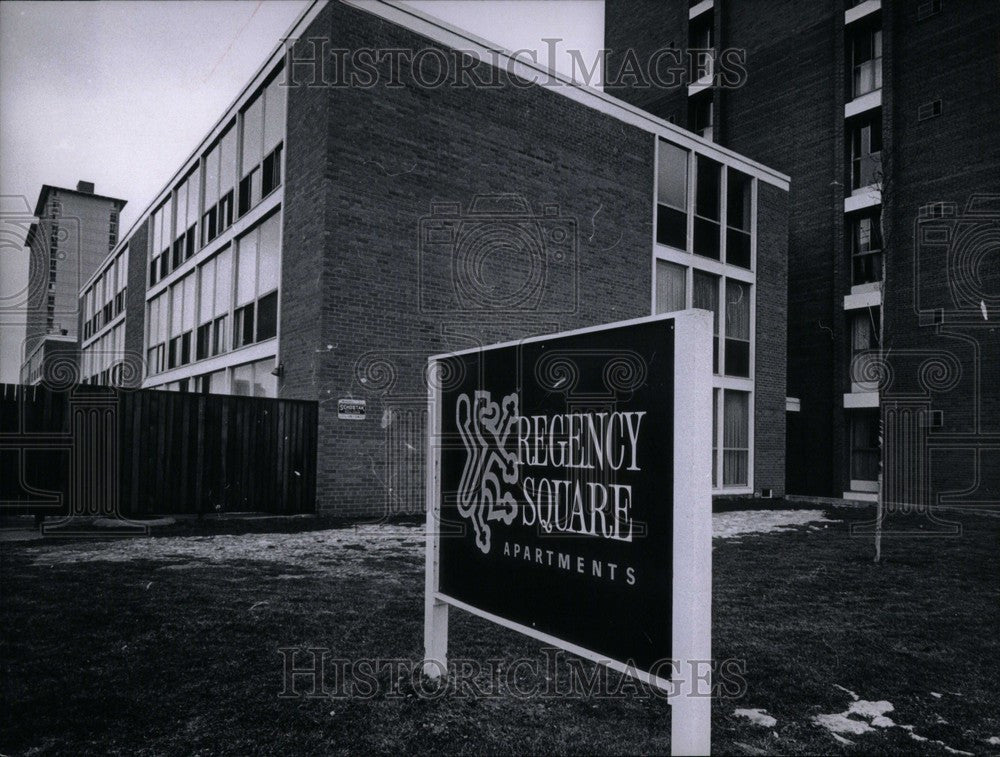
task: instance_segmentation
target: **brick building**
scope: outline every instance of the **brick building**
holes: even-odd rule
[[[20,380],[24,384],[33,384],[48,380],[71,383],[77,372],[76,363],[79,343],[78,312],[80,288],[119,241],[119,214],[127,201],[95,194],[93,182],[79,181],[75,189],[43,185],[34,209],[35,221],[30,225],[25,243],[29,251],[29,269],[25,341]]]
[[[790,175],[788,301],[788,492],[807,495],[875,499],[881,460],[887,501],[902,505],[997,502],[1000,497],[1000,380],[1000,334],[995,327],[1000,300],[1000,141],[995,138],[1000,116],[1000,83],[995,63],[1000,53],[1000,16],[994,2],[903,2],[899,0],[796,3],[789,0],[606,1],[606,43],[612,68],[630,50],[643,62],[663,48],[681,50],[689,67],[679,86],[638,86],[635,80],[612,81],[609,92]]]
[[[324,511],[377,514],[423,509],[425,360],[429,354],[690,307],[716,312],[715,414],[714,479],[717,494],[784,491],[785,337],[788,177],[599,92],[549,78],[540,71],[498,55],[461,31],[388,3],[315,3],[287,34],[296,44],[278,48],[82,290],[85,324],[101,314],[109,297],[125,302],[125,312],[85,331],[84,378],[184,391],[239,393],[319,400],[318,501]],[[343,399],[365,402],[362,420],[341,413]],[[402,59],[371,61],[369,50],[408,50]],[[116,363],[132,360],[142,368],[114,372]]]

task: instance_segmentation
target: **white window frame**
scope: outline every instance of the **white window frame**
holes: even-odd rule
[[[652,268],[650,302],[650,314],[656,314],[657,280],[656,262],[661,260],[686,267],[686,305],[693,301],[693,270],[697,269],[720,277],[719,286],[720,305],[719,366],[724,371],[726,279],[731,278],[750,285],[750,339],[749,378],[713,374],[712,388],[718,390],[716,401],[716,429],[718,444],[714,459],[717,485],[711,490],[716,494],[750,494],[754,492],[756,377],[756,322],[758,218],[758,199],[759,177],[745,167],[727,162],[724,156],[705,152],[705,156],[722,164],[723,170],[720,185],[720,261],[694,254],[692,250],[698,150],[688,148],[687,231],[686,251],[656,242],[656,223],[658,199],[658,165],[662,136],[654,135],[654,161],[652,203]],[[748,476],[746,485],[723,486],[723,464],[724,390],[745,392],[749,395],[748,462]],[[722,262],[726,260],[728,197],[728,180],[730,167],[750,177],[751,183],[750,214],[751,256],[749,269]]]

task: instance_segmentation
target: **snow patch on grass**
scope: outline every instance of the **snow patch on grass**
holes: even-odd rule
[[[140,537],[101,542],[59,542],[25,548],[35,565],[46,566],[101,561],[114,563],[145,560],[163,563],[161,569],[182,570],[228,566],[242,562],[252,565],[271,565],[295,569],[296,577],[308,575],[351,575],[396,574],[401,571],[421,569],[425,534],[422,526],[363,525],[357,527],[283,534],[279,533],[179,537]],[[287,579],[292,571],[283,570],[275,576]]]
[[[772,716],[767,714],[765,710],[757,708],[747,709],[738,708],[733,712],[736,716],[746,718],[756,725],[769,728],[777,725],[777,720]]]
[[[859,699],[855,693],[834,683],[833,687],[849,694],[854,700],[844,712],[815,715],[812,720],[815,724],[828,730],[836,741],[843,744],[854,744],[839,734],[861,735],[872,732],[877,728],[885,729],[897,727],[905,730],[911,739],[918,742],[925,742],[938,745],[951,754],[968,755],[972,753],[955,749],[940,741],[930,739],[915,733],[915,726],[897,724],[885,714],[894,710],[893,704],[885,700],[872,701]]]
[[[826,518],[821,510],[750,510],[718,513],[713,515],[713,536],[722,539],[729,539],[747,534],[780,532],[793,530],[799,526],[815,523],[829,524],[839,522]]]

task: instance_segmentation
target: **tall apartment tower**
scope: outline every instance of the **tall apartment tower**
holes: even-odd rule
[[[77,374],[73,366],[78,352],[79,289],[118,243],[119,215],[127,201],[95,194],[93,182],[79,181],[75,189],[43,185],[34,210],[36,221],[30,226],[25,245],[29,250],[28,308],[26,320],[26,333],[20,383],[33,384],[46,379],[51,371],[68,372],[67,376]]]
[[[790,175],[786,489],[790,493],[872,500],[877,495],[880,470],[887,502],[907,507],[1000,502],[1000,330],[1000,71],[1000,10],[993,0],[830,0],[804,3],[791,0],[607,0],[605,21],[609,71],[618,70],[628,54],[641,63],[675,61],[661,50],[681,52],[686,68],[679,86],[661,86],[664,70],[609,80],[608,93]]]

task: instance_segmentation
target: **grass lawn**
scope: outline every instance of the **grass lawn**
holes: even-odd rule
[[[2,667],[0,750],[3,754],[311,754],[380,752],[599,753],[661,753],[669,750],[669,705],[638,690],[613,698],[516,696],[504,674],[477,683],[495,685],[498,695],[473,697],[466,691],[446,690],[433,699],[416,695],[408,677],[390,694],[388,672],[375,675],[381,693],[365,698],[281,698],[283,665],[279,647],[320,647],[336,658],[422,658],[423,558],[419,529],[408,526],[318,531],[314,521],[302,519],[280,523],[277,533],[245,533],[275,527],[275,522],[179,527],[172,532],[190,536],[104,542],[71,540],[1,544],[0,663]],[[853,510],[829,510],[830,523],[716,541],[714,553],[714,658],[745,660],[746,693],[713,703],[713,751],[721,753],[865,753],[949,754],[944,747],[979,754],[1000,751],[1000,694],[1000,518],[952,515],[963,525],[961,536],[885,538],[883,565],[872,564],[872,540],[849,535],[849,523],[864,516]],[[539,643],[452,609],[449,653],[455,658],[536,660],[537,673],[522,667],[514,685],[542,688],[546,659]],[[813,722],[813,716],[844,712],[852,702],[851,692],[861,700],[890,702],[892,726],[837,738]],[[766,728],[733,713],[738,708],[761,708],[778,721]],[[335,689],[335,670],[328,670],[327,683]],[[556,671],[568,683],[569,664]]]

